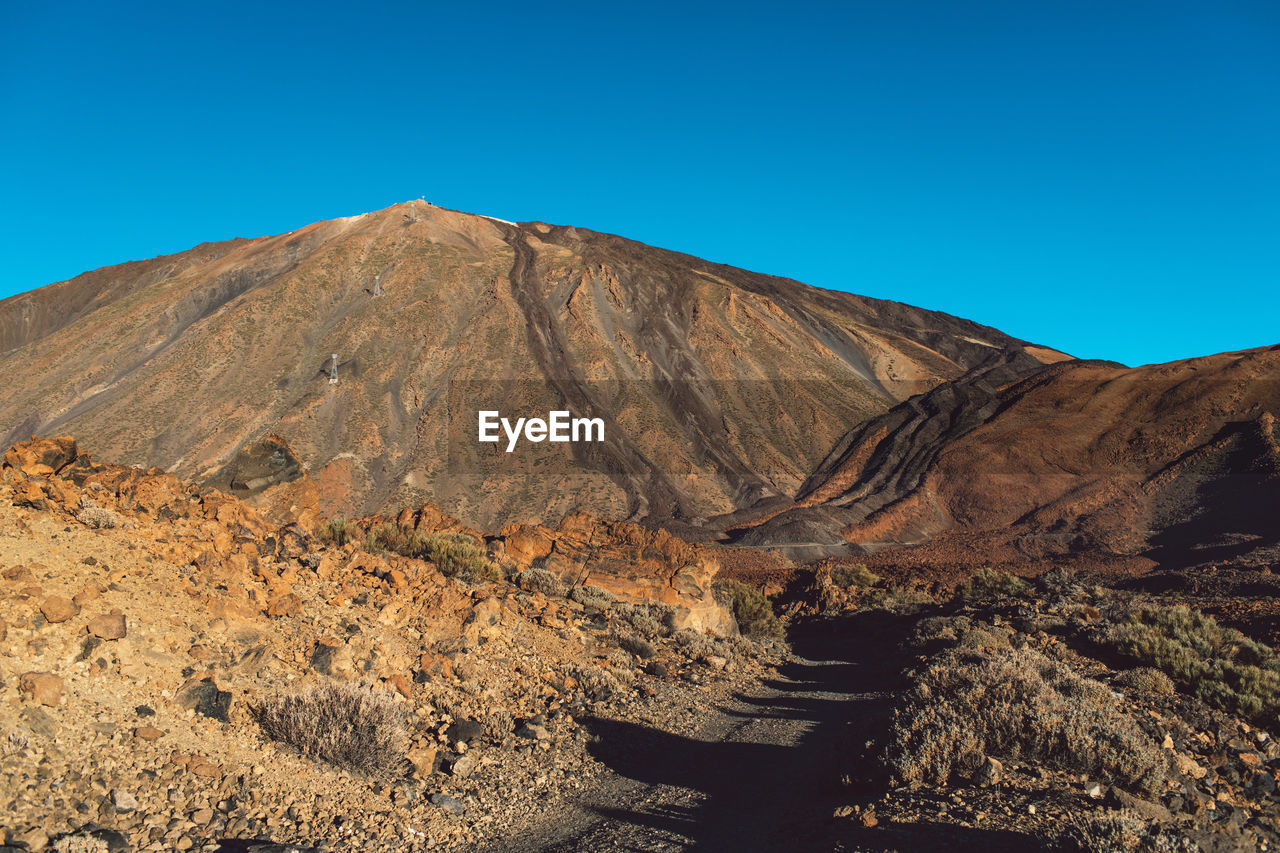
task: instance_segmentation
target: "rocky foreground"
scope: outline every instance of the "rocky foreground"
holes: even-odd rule
[[[482,536],[430,507],[307,530],[269,525],[243,503],[160,472],[97,464],[66,438],[19,444],[5,454],[0,480],[0,850],[467,850],[518,851],[684,850],[1270,850],[1280,843],[1280,656],[1257,638],[1276,634],[1266,603],[1280,592],[1269,566],[1199,585],[1160,572],[1117,579],[1057,569],[1028,580],[985,569],[955,587],[885,575],[844,559],[803,567],[690,545],[663,533],[574,514],[555,529],[529,524]],[[790,623],[787,647],[768,601],[736,581],[714,584],[723,560],[730,573],[773,590]]]
[[[76,849],[92,835],[114,850],[239,849],[226,843],[260,840],[351,850],[435,850],[502,836],[543,803],[587,785],[604,767],[588,753],[584,717],[689,731],[728,688],[766,673],[776,653],[731,633],[733,618],[717,604],[719,635],[688,626],[714,614],[685,573],[670,572],[671,603],[624,600],[598,585],[568,585],[553,571],[508,568],[516,580],[447,577],[431,562],[321,540],[293,526],[273,530],[239,501],[186,485],[167,474],[94,463],[67,439],[19,445],[6,455],[0,486],[0,725],[6,733],[0,765],[0,829],[7,844],[23,849]],[[403,710],[406,765],[370,775],[337,769],[265,736],[258,709],[273,696],[299,694],[318,684],[357,685]],[[551,567],[575,572],[563,543]],[[542,541],[535,529],[519,540],[537,551]],[[622,594],[646,588],[615,576]],[[593,577],[605,583],[601,543]]]

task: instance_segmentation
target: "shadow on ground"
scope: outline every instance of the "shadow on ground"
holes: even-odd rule
[[[667,786],[697,792],[690,797],[648,796],[638,802],[593,806],[611,831],[603,834],[599,823],[576,836],[541,845],[547,851],[703,849],[712,851],[891,850],[1027,850],[1032,839],[1014,833],[994,832],[933,823],[883,824],[868,829],[850,819],[834,820],[831,813],[837,805],[873,802],[884,790],[884,782],[861,756],[866,741],[883,735],[903,664],[898,644],[914,620],[876,612],[805,626],[790,638],[798,659],[784,667],[764,695],[743,695],[725,712],[735,720],[725,740],[707,742],[614,720],[594,719],[584,722],[597,738],[591,752],[616,774],[653,786]]]

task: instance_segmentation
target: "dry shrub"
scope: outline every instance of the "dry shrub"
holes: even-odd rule
[[[1280,660],[1269,646],[1253,640],[1233,629],[1218,625],[1212,617],[1185,606],[1170,607],[1140,607],[1128,614],[1124,621],[1108,626],[1100,632],[1100,641],[1128,658],[1160,670],[1210,705],[1268,726],[1280,725]]]
[[[585,607],[589,611],[605,611],[611,608],[617,601],[616,597],[608,591],[600,587],[592,585],[573,587],[569,594],[569,598]]]
[[[374,778],[398,778],[404,775],[408,765],[405,748],[408,735],[406,712],[388,696],[361,688],[325,682],[306,693],[279,696],[269,699],[253,710],[259,724],[268,738],[291,745],[307,757],[322,760],[337,767]]]
[[[1174,853],[1200,850],[1199,846],[1182,835],[1173,827],[1153,825],[1128,809],[1097,814],[1088,813],[1073,815],[1053,825],[1044,841],[1044,849],[1064,853]]]
[[[1175,686],[1172,680],[1163,672],[1157,669],[1149,667],[1140,667],[1120,673],[1114,680],[1115,686],[1130,691],[1158,696],[1172,696],[1175,692]]]
[[[57,838],[52,847],[53,853],[109,853],[110,849],[108,842],[85,832]]]
[[[80,522],[93,529],[111,529],[120,526],[121,522],[119,516],[111,510],[95,505],[88,505],[79,511],[77,518]]]
[[[1160,749],[1129,719],[1121,715],[1109,690],[1097,682],[1077,676],[1068,667],[1029,648],[987,651],[956,649],[940,654],[916,681],[895,710],[885,762],[896,782],[944,784],[954,775],[968,776],[978,769],[987,756],[1037,761],[1068,771],[1100,776],[1123,787],[1142,792],[1154,791],[1163,780],[1167,762]]]
[[[651,643],[639,636],[627,633],[617,633],[616,638],[619,648],[639,658],[648,659],[656,657],[657,651]]]
[[[567,588],[561,578],[548,570],[539,568],[529,568],[516,576],[516,582],[521,588],[531,592],[539,592],[548,597],[565,597]]]

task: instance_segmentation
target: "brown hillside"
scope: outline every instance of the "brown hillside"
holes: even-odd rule
[[[475,526],[556,522],[570,511],[663,522],[689,534],[705,519],[792,495],[848,428],[1004,352],[1026,353],[1022,343],[976,323],[903,305],[826,291],[579,229],[532,223],[515,225],[411,202],[370,214],[318,223],[289,234],[203,246],[178,256],[107,268],[0,303],[0,445],[50,433],[73,433],[105,456],[209,482],[244,498],[306,470],[314,482],[318,515],[363,515],[433,501]],[[606,441],[589,445],[524,445],[512,453],[475,440],[479,408],[532,417],[560,408],[605,420]],[[264,447],[277,439],[291,449],[289,460]],[[338,354],[339,383],[329,384],[330,355]],[[1040,362],[1062,357],[1036,348]]]

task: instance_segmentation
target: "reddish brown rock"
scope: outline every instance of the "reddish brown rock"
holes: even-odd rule
[[[50,438],[33,438],[29,441],[15,444],[4,453],[3,467],[14,468],[29,476],[49,477],[77,460],[77,447],[75,439],[69,436]]]
[[[73,597],[72,602],[78,606],[82,606],[87,603],[99,599],[102,593],[102,588],[95,583],[88,584]]]
[[[279,596],[270,601],[267,610],[268,617],[291,617],[296,615],[301,611],[302,603],[300,598],[296,595],[291,593]]]
[[[48,706],[56,706],[60,703],[63,687],[63,680],[54,674],[45,672],[28,672],[21,675],[19,679],[19,690],[21,694],[31,701]]]
[[[87,626],[87,631],[93,636],[106,640],[116,640],[125,637],[127,633],[127,628],[125,616],[121,611],[115,610],[108,614],[100,615],[90,620]]]
[[[79,608],[71,601],[61,596],[54,595],[46,598],[39,606],[40,610],[47,622],[54,624],[63,622],[73,617],[79,612]]]

